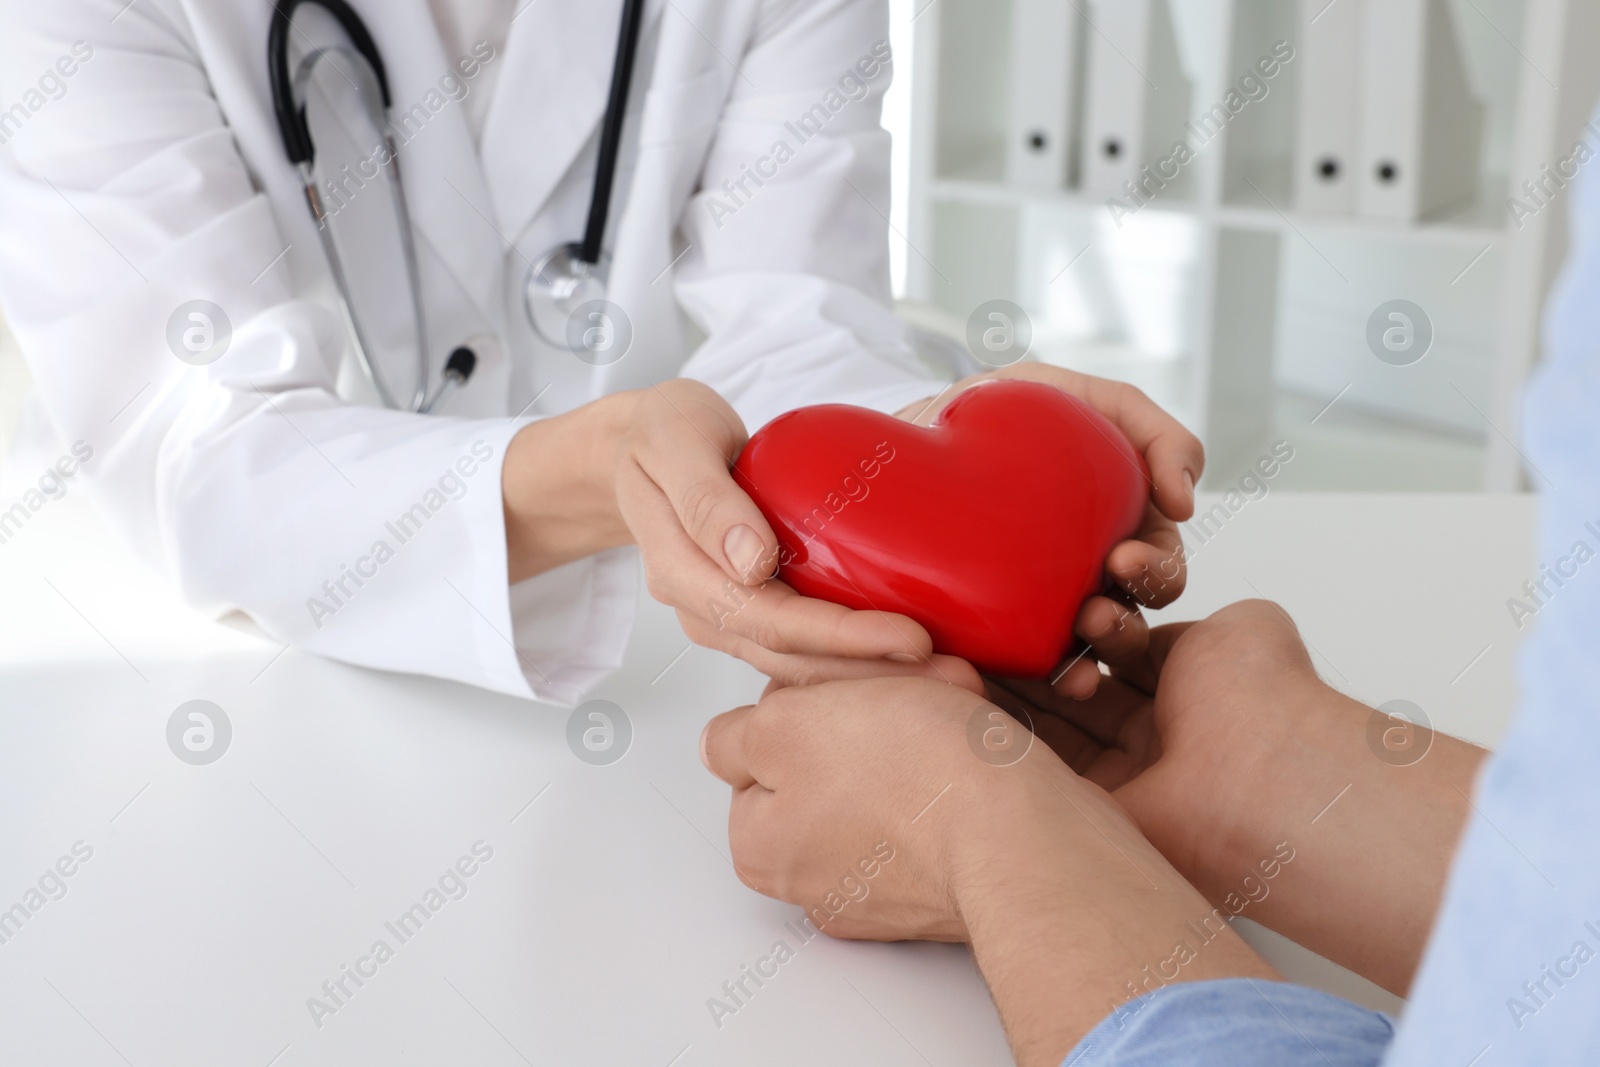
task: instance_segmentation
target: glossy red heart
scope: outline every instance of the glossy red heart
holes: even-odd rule
[[[858,609],[904,613],[927,627],[936,651],[964,657],[986,674],[1047,678],[1073,644],[1073,624],[1083,600],[1104,587],[1104,561],[1112,547],[1138,530],[1150,486],[1142,458],[1121,431],[1092,408],[1052,386],[1019,380],[992,380],[969,388],[954,399],[929,429],[853,405],[820,405],[785,413],[752,437],[734,466],[739,482],[752,496],[781,542],[779,578],[801,593]]]

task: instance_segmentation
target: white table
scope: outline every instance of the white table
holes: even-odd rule
[[[105,1065],[503,1064],[700,1065],[860,1064],[947,1067],[1009,1063],[1002,1030],[964,947],[800,942],[784,924],[799,913],[744,889],[727,863],[726,790],[699,767],[695,739],[707,716],[755,697],[762,680],[742,665],[686,644],[669,612],[647,605],[622,671],[597,692],[626,709],[636,732],[626,758],[608,767],[581,763],[565,743],[566,712],[431,680],[363,671],[302,655],[189,613],[109,539],[80,498],[51,503],[0,551],[0,909],[9,906],[79,840],[94,853],[0,949],[0,1062]],[[1523,498],[1276,496],[1248,505],[1197,555],[1190,594],[1167,616],[1189,618],[1256,593],[1276,598],[1297,616],[1329,679],[1372,703],[1403,696],[1422,706],[1440,727],[1492,742],[1512,705],[1515,632],[1503,603],[1530,573],[1531,503]],[[235,732],[224,758],[205,767],[182,763],[166,745],[166,724],[177,705],[201,697],[224,708]],[[386,928],[480,839],[494,849],[465,886],[403,944]],[[797,953],[718,1029],[706,1003],[781,938]],[[382,938],[395,953],[318,1028],[306,1003]],[[1250,935],[1295,975],[1373,999],[1355,980],[1258,931]]]

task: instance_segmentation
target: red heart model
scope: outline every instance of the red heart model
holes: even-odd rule
[[[1087,405],[1048,384],[995,379],[969,388],[954,399],[929,429],[860,407],[834,404],[797,409],[773,420],[747,443],[734,470],[780,540],[780,578],[802,594],[859,609],[904,613],[928,629],[936,651],[965,658],[987,675],[1047,678],[1072,645],[1075,619],[1083,600],[1104,587],[1104,561],[1112,547],[1138,530],[1150,485],[1142,458],[1119,429]]]

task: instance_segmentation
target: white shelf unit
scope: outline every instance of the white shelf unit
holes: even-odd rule
[[[1487,112],[1476,202],[1412,225],[1296,211],[1291,188],[1297,71],[1292,61],[1218,137],[1197,150],[1183,177],[1118,227],[1105,201],[1066,187],[1039,190],[1006,181],[1012,0],[935,0],[916,14],[908,218],[907,297],[938,309],[953,326],[990,298],[1013,299],[1032,317],[1038,353],[1119,346],[1135,379],[1139,360],[1163,360],[1187,385],[1173,407],[1207,444],[1210,485],[1232,482],[1274,433],[1293,439],[1297,428],[1274,423],[1282,394],[1338,403],[1355,414],[1478,444],[1477,486],[1494,492],[1526,487],[1516,441],[1521,386],[1537,356],[1542,308],[1566,249],[1567,194],[1516,227],[1506,204],[1512,190],[1569,154],[1600,94],[1600,5],[1591,0],[1450,0],[1474,92]],[[1280,39],[1295,42],[1297,5],[1286,0],[1170,0],[1196,118]],[[1409,299],[1426,309],[1437,331],[1433,349],[1420,363],[1398,368],[1381,362],[1366,348],[1365,321],[1390,299]],[[1065,0],[1086,20],[1079,32],[1096,35],[1097,3]]]

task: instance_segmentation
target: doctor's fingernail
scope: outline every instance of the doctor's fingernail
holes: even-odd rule
[[[702,730],[699,740],[699,757],[702,764],[709,772],[710,770],[708,751],[708,744],[710,724],[709,721]]]
[[[729,530],[724,540],[724,550],[726,558],[740,576],[747,581],[753,577],[761,578],[766,576],[755,573],[765,551],[765,547],[760,537],[748,526],[740,525]]]
[[[1186,492],[1191,501],[1195,494],[1195,483],[1193,474],[1187,470],[1184,470],[1183,475]]]
[[[884,658],[893,661],[905,663],[915,663],[920,662],[920,658],[916,655],[912,653],[901,651],[896,651],[885,654]]]

